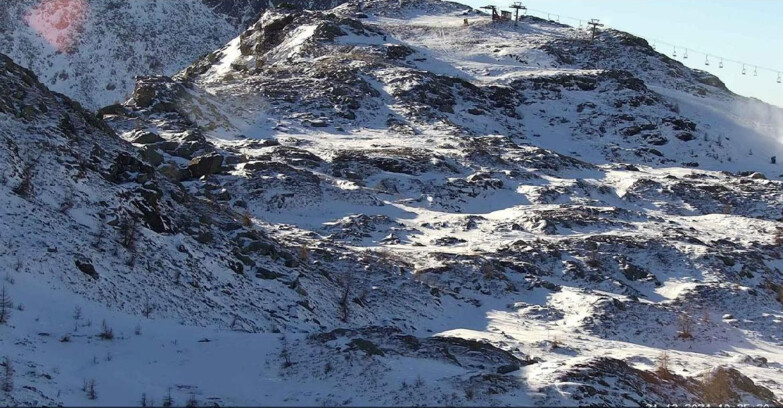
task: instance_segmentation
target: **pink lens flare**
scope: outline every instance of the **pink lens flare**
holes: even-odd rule
[[[89,4],[86,0],[43,0],[26,13],[24,19],[28,26],[35,30],[42,38],[57,50],[68,53],[74,52],[79,36],[84,30],[84,26],[87,21],[90,9]]]

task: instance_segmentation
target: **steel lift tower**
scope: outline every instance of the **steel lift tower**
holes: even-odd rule
[[[591,19],[588,23],[589,26],[591,26],[592,34],[592,40],[594,41],[597,34],[598,27],[603,27],[604,25],[599,23],[599,19]]]
[[[518,25],[519,17],[519,11],[522,10],[526,10],[528,9],[519,2],[514,2],[510,7],[510,8],[515,9],[515,25]]]
[[[500,19],[500,17],[498,13],[497,14],[497,10],[496,6],[492,5],[487,5],[489,6],[484,6],[479,8],[484,9],[491,10],[493,23],[495,21],[499,21]]]

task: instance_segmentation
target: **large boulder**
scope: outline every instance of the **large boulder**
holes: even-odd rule
[[[92,278],[96,280],[99,279],[99,275],[95,268],[89,259],[83,258],[85,259],[74,259],[75,265],[79,270]]]
[[[149,144],[161,142],[166,141],[162,137],[157,134],[152,132],[141,131],[136,133],[131,141],[132,143],[141,144]]]
[[[221,169],[224,158],[218,154],[213,153],[197,157],[191,160],[188,165],[188,170],[193,178],[197,178],[216,173]]]

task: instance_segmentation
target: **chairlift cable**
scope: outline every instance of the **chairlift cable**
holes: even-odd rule
[[[660,45],[673,47],[672,57],[677,58],[677,47],[684,50],[682,57],[684,59],[688,58],[690,54],[705,55],[705,66],[712,66],[709,62],[710,56],[719,60],[718,69],[724,68],[727,63],[732,63],[743,67],[744,74],[747,74],[747,66],[754,66],[754,76],[758,76],[758,71],[766,71],[780,76],[782,70],[760,65],[754,64],[739,60],[719,56],[715,54],[688,47],[680,46],[676,44],[659,39],[636,34],[629,31],[606,26],[605,28],[612,28],[635,36],[644,39],[653,45],[651,46],[655,51]],[[557,22],[560,22],[560,18],[567,20],[571,20],[581,28],[584,21],[590,21],[585,19],[571,16],[557,14],[543,10],[528,8],[524,11],[529,15],[536,13],[540,15],[546,15],[548,20],[551,21],[553,15],[557,17]],[[780,82],[783,83],[783,77]]]

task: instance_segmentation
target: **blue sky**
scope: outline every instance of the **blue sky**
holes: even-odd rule
[[[783,71],[783,55],[780,51],[783,40],[783,1],[771,0],[538,0],[528,0],[521,3],[530,8],[582,19],[599,18],[603,22],[615,28],[649,38],[653,38],[690,48],[688,60],[682,59],[683,49],[678,49],[678,60],[694,68],[705,69],[721,78],[732,91],[743,95],[752,96],[773,104],[783,107],[783,85],[776,82],[778,73],[759,69],[758,76],[753,76],[754,66],[749,65],[745,76],[741,75],[742,67],[732,63],[725,63],[723,69],[718,68],[718,58],[711,58],[711,66],[704,66],[705,56],[692,50],[699,50],[730,59],[742,61]],[[457,0],[474,7],[493,4],[505,10],[513,1]],[[657,45],[658,50],[672,57],[672,47]],[[561,17],[561,22],[574,25],[579,23]]]

